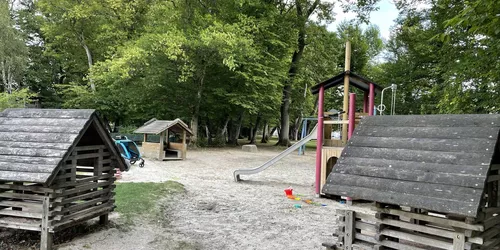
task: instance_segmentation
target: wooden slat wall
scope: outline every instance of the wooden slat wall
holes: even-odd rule
[[[362,120],[334,168],[323,188],[323,193],[350,197],[412,207],[465,216],[476,217],[490,167],[499,136],[500,126],[500,115],[426,115],[424,116],[381,116],[367,117]]]
[[[39,109],[8,109],[0,113],[0,180],[40,183],[45,183],[50,177],[89,121],[94,113],[94,110],[61,110]]]

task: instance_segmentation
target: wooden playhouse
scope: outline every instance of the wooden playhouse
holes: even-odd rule
[[[500,164],[499,145],[500,115],[425,115],[423,116],[374,116],[364,118],[352,136],[323,188],[323,192],[330,195],[344,196],[375,202],[366,209],[366,204],[354,205],[343,210],[337,211],[339,226],[335,233],[337,240],[331,244],[324,244],[329,249],[407,249],[411,250],[440,249],[460,250],[467,249],[500,249],[500,208],[498,202],[498,187]]]
[[[94,110],[60,110],[38,109],[8,109],[0,114],[0,227],[41,232],[41,249],[51,249],[53,233],[99,216],[101,223],[107,223],[108,215],[115,207],[113,197],[115,167],[126,171],[126,166],[108,133],[105,129]]]
[[[144,134],[144,138],[141,149],[141,153],[144,157],[159,160],[181,160],[186,159],[187,151],[187,144],[186,137],[193,134],[187,125],[181,119],[169,120],[158,120],[153,118],[147,122],[141,127],[134,131],[134,133],[140,133]],[[148,135],[159,135],[159,142],[148,141]]]

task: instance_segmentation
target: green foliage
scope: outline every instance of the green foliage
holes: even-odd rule
[[[2,111],[7,108],[22,108],[24,107],[32,101],[29,99],[35,96],[26,89],[22,89],[20,90],[15,90],[10,93],[4,92],[0,93],[0,111]]]

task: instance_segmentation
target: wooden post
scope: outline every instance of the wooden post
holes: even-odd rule
[[[17,211],[22,211],[22,208],[20,207],[12,207],[12,210]],[[14,185],[22,186],[23,184],[23,182],[13,182]],[[12,192],[17,193],[21,193],[23,192],[19,190],[15,190]],[[21,199],[11,199],[14,201],[24,201]]]
[[[50,199],[47,195],[43,200],[43,204],[41,229],[41,242],[40,249],[43,250],[50,250],[52,249],[52,245],[53,233],[49,233],[49,216],[50,210],[49,212],[50,206]]]
[[[356,109],[355,111],[356,98],[356,94],[354,93],[350,93],[349,108],[349,114],[348,133],[348,140],[351,138],[355,127],[355,117]]]
[[[186,137],[186,132],[187,131],[183,130],[182,145],[183,143],[183,160],[186,159],[187,152]]]
[[[143,136],[143,142],[147,142],[147,136],[149,136],[145,133]]]
[[[367,91],[364,92],[363,107],[363,113],[368,113],[369,107],[369,92]]]
[[[344,248],[345,250],[349,250],[353,249],[352,247],[355,237],[354,235],[355,231],[355,222],[354,211],[348,210],[347,212],[346,210],[345,221],[345,233],[344,242],[345,246]]]
[[[164,142],[165,132],[161,132],[163,133],[160,133],[160,140],[159,145],[160,143],[158,155],[158,160],[160,160],[160,161],[164,159],[165,155],[164,146]]]
[[[345,122],[348,118],[348,113],[347,113],[349,106],[348,102],[349,100],[349,76],[351,57],[351,46],[350,41],[346,41],[345,61],[345,65],[344,86],[344,92],[343,109],[344,113],[342,118]],[[342,142],[345,144],[347,141],[348,133],[348,129],[345,123],[342,127]]]
[[[107,225],[109,221],[109,214],[103,214],[105,215],[101,215],[99,218],[99,223],[102,225]]]
[[[453,237],[453,250],[464,250],[465,248],[465,234],[462,232],[457,232],[455,235],[454,239]]]
[[[316,170],[315,187],[315,191],[316,195],[320,195],[321,181],[322,158],[323,137],[324,117],[324,87],[322,84],[320,87],[318,99],[318,122],[317,135],[316,158]]]
[[[373,83],[370,83],[369,88],[369,97],[368,110],[369,116],[373,116],[374,114],[374,110],[375,92],[375,87]]]

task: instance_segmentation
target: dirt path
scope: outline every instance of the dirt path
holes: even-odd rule
[[[188,151],[188,160],[163,162],[147,160],[145,168],[134,168],[123,174],[122,182],[158,182],[172,180],[184,184],[187,192],[175,202],[167,213],[169,223],[167,227],[147,224],[136,226],[131,232],[122,232],[113,228],[97,232],[74,240],[60,249],[179,249],[324,249],[320,243],[332,240],[331,234],[334,228],[335,210],[343,206],[332,200],[315,198],[316,202],[326,203],[326,207],[310,205],[299,201],[293,201],[286,198],[283,190],[292,185],[295,193],[314,198],[314,152],[309,151],[306,156],[290,155],[267,170],[259,174],[251,176],[241,176],[245,181],[241,183],[234,183],[232,174],[235,169],[256,167],[276,155],[279,151],[269,150],[262,150],[258,153],[243,152],[239,149],[215,149],[207,150]],[[301,204],[303,208],[294,208],[293,204]]]

